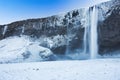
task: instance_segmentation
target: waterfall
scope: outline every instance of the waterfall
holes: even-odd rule
[[[67,36],[66,47],[66,52],[65,53],[66,55],[69,54],[69,27],[68,29],[69,25],[69,21],[68,20],[67,29],[67,34],[66,38]]]
[[[84,29],[85,27],[84,33],[83,46],[83,54],[86,54],[88,51],[88,45],[89,41],[88,43],[89,35],[89,7],[87,8],[85,8],[84,17]]]
[[[4,25],[3,34],[2,32],[3,36],[4,36],[8,27],[7,24],[5,27]]]
[[[22,27],[22,35],[24,32],[24,27]]]
[[[97,41],[98,43],[97,37],[98,39],[97,34],[97,30],[98,16],[98,10],[95,5],[92,10],[90,8],[86,8],[84,12],[84,22],[85,20],[84,25],[84,31],[83,46],[83,52],[81,52],[85,55],[87,53],[91,54],[90,55],[91,60],[92,59],[97,58],[98,50],[98,45]]]
[[[97,30],[98,16],[98,10],[95,5],[93,8],[93,10],[91,14],[91,23],[90,36],[91,34],[90,41],[90,55],[91,59],[93,59],[97,57],[98,49],[97,36]]]
[[[84,27],[84,31],[83,44],[83,50],[81,54],[82,56],[86,56],[87,59],[88,55],[89,55],[91,59],[97,58],[98,54],[98,39],[97,41],[98,37],[97,30],[98,16],[98,8],[95,6],[92,8],[87,7],[89,8],[85,8],[83,15],[83,20],[82,18],[81,23]],[[69,25],[68,23],[67,26],[67,35],[66,50],[66,55],[69,54],[70,50],[69,49],[69,37],[70,33],[68,27],[69,29]],[[69,21],[67,22],[69,23]]]

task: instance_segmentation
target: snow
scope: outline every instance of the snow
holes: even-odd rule
[[[98,4],[105,2],[112,1],[110,0],[90,0],[90,3],[87,5],[92,6]]]
[[[36,40],[36,41],[40,43],[41,46],[47,47],[51,49],[52,48],[58,47],[61,46],[66,45],[66,41],[67,37],[66,35],[55,35],[57,36],[47,37],[42,37]],[[73,35],[70,36],[73,37]]]
[[[0,80],[120,80],[120,59],[95,59],[93,60],[72,61],[59,61],[45,62],[27,63],[8,64],[1,64],[0,67]]]
[[[2,63],[17,62],[29,61],[27,62],[32,61],[39,61],[43,60],[49,56],[50,56],[54,54],[47,48],[45,48],[38,45],[40,44],[31,41],[27,36],[22,36],[24,37],[11,37],[4,39],[0,41],[0,62]]]

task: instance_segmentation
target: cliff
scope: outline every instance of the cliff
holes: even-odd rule
[[[79,9],[68,12],[64,14],[56,15],[50,17],[34,19],[30,19],[21,21],[17,21],[9,24],[3,25],[0,26],[0,39],[2,39],[13,36],[20,36],[25,35],[29,36],[32,40],[37,41],[35,40],[39,41],[41,46],[49,48],[53,53],[58,54],[64,54],[66,53],[66,49],[69,49],[69,52],[73,53],[75,51],[79,49],[81,51],[83,48],[83,40],[85,29],[84,24],[85,26],[85,14],[84,14],[86,9],[84,8],[80,9]],[[106,2],[96,5],[96,6],[98,10],[98,24],[97,28],[98,32],[98,42],[99,54],[101,54],[102,55],[107,53],[110,54],[112,53],[120,50],[120,1],[118,0],[114,0]],[[89,7],[89,11],[92,11],[93,7]]]

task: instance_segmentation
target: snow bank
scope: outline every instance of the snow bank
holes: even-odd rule
[[[47,60],[49,57],[50,56],[54,54],[48,49],[40,46],[39,45],[38,43],[33,43],[35,42],[30,41],[28,37],[9,37],[11,38],[7,38],[0,41],[0,62],[3,63],[16,62],[31,61],[38,61]]]
[[[104,59],[100,60],[91,60],[73,61],[59,61],[47,62],[31,63],[7,64],[1,64],[0,67],[0,80],[120,80],[120,59]]]

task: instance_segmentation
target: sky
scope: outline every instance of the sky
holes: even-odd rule
[[[65,12],[72,11],[70,10],[78,9],[82,7],[86,7],[96,4],[106,1],[109,1],[107,0],[0,0],[0,25],[6,24],[16,21],[27,19],[34,18],[38,18],[45,17],[58,14]]]

